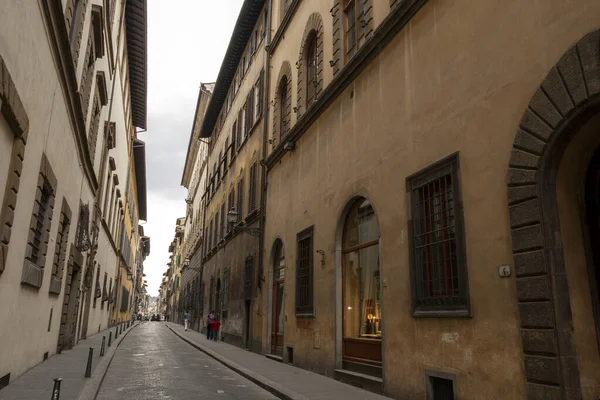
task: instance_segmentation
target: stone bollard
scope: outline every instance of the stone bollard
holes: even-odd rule
[[[90,346],[89,351],[87,363],[85,374],[86,379],[91,377],[92,367],[93,352],[94,348]]]
[[[62,379],[63,378],[56,378],[54,379],[54,383],[51,400],[59,400],[60,396],[60,390]]]
[[[112,337],[112,331],[109,332],[108,347],[111,347]]]
[[[106,338],[107,337],[103,336],[100,352],[100,355],[101,357],[104,356],[105,350],[105,342]]]

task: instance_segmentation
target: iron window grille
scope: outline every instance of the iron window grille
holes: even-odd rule
[[[296,280],[296,316],[303,317],[314,315],[314,300],[313,291],[314,281],[313,244],[313,227],[309,227],[297,235],[297,257]]]
[[[288,102],[288,80],[287,76],[283,76],[279,84],[279,100],[279,126],[280,140],[284,137],[287,132],[287,126]]]
[[[199,315],[203,315],[204,310],[204,306],[205,288],[205,284],[201,282],[200,287],[199,306]]]
[[[34,228],[34,232],[31,242],[30,240],[31,250],[31,254],[28,259],[40,267],[44,268],[43,264],[39,262],[42,258],[42,247],[44,239],[44,229],[47,220],[50,216],[48,211],[51,211],[50,205],[50,201],[53,196],[53,191],[48,181],[45,179],[38,199],[35,204],[34,209],[38,208],[34,215],[35,221]]]
[[[460,194],[458,153],[456,153],[407,178],[407,190],[410,195],[410,217],[409,226],[411,246],[410,254],[412,305],[414,316],[470,316],[470,302],[468,288],[466,257],[464,245],[464,234],[462,205]]]
[[[221,238],[223,239],[225,236],[227,232],[227,229],[225,216],[226,212],[225,207],[225,203],[222,203],[221,208],[220,218],[221,218],[220,222],[221,228]]]

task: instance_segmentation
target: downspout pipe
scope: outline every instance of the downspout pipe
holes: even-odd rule
[[[260,163],[261,167],[261,200],[259,226],[260,231],[259,242],[259,268],[263,276],[259,276],[259,280],[263,279],[265,274],[265,270],[263,265],[264,261],[265,228],[266,210],[267,198],[266,200],[267,178],[267,169],[264,161],[267,155],[267,150],[269,118],[270,68],[271,70],[270,54],[268,50],[271,40],[271,24],[272,0],[268,0],[267,21],[265,44],[265,50],[266,54],[265,61],[265,78],[263,83],[265,93],[263,101],[263,122],[264,126],[263,131],[262,160]]]

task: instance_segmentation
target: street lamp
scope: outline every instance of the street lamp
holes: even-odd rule
[[[233,231],[238,230],[243,231],[248,233],[252,236],[257,237],[260,235],[260,229],[258,228],[251,228],[237,225],[239,217],[239,213],[234,209],[236,208],[231,208],[227,215],[227,221],[229,224],[233,224]]]

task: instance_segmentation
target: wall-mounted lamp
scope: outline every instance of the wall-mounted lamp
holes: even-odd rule
[[[239,213],[234,209],[236,208],[231,208],[227,215],[227,221],[228,223],[233,225],[233,229],[234,233],[237,230],[243,231],[248,233],[252,236],[257,237],[260,235],[260,229],[258,228],[252,228],[241,226],[237,226],[238,221],[239,217]]]
[[[325,252],[322,250],[317,250],[315,251],[321,255],[321,264],[323,268],[325,265]]]

